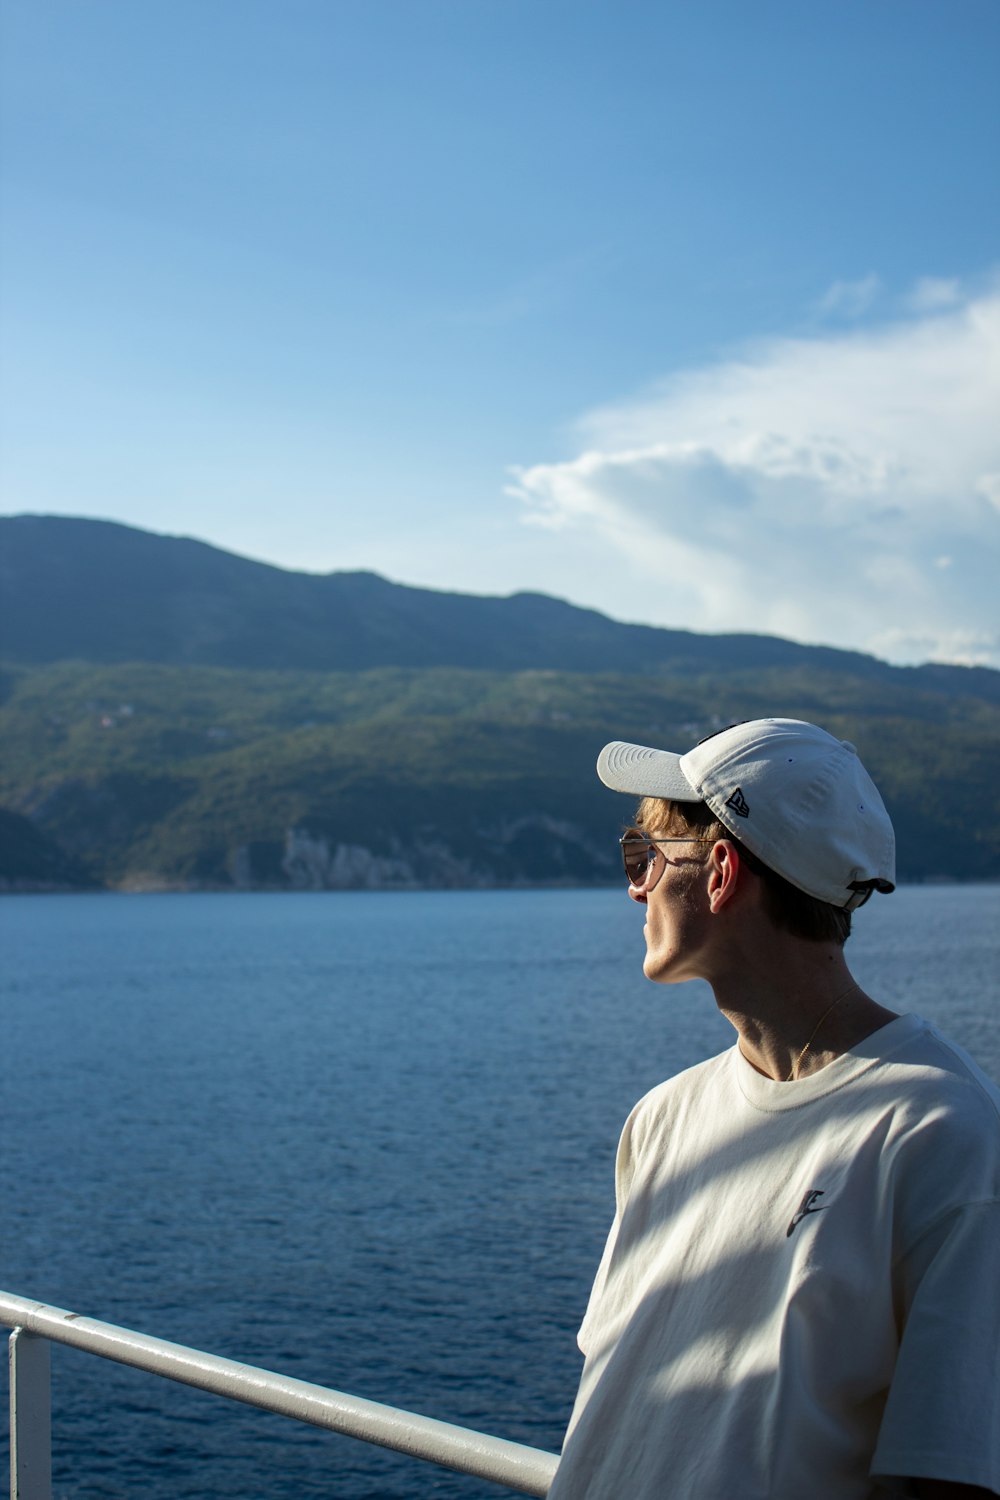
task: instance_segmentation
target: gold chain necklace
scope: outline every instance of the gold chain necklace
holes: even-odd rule
[[[849,994],[858,987],[856,981],[852,981],[851,985],[837,996],[822,1014],[804,1046],[798,1055],[789,1073],[785,1078],[785,1082],[796,1080],[798,1076],[798,1070],[822,1026],[837,1005]]]

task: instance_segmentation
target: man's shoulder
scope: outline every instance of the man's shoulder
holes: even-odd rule
[[[710,1095],[717,1104],[720,1089],[726,1087],[731,1080],[735,1047],[730,1047],[721,1053],[690,1066],[656,1085],[640,1098],[630,1114],[629,1123],[648,1124],[665,1116],[676,1115],[697,1106],[702,1099]]]
[[[1000,1089],[962,1048],[930,1023],[917,1016],[899,1018],[910,1024],[899,1029],[898,1044],[884,1054],[880,1071],[895,1078],[922,1112],[937,1116],[964,1117],[972,1124],[989,1132],[1000,1132]]]
[[[696,1141],[703,1143],[728,1116],[723,1100],[724,1091],[732,1085],[734,1047],[680,1072],[649,1090],[633,1108],[623,1128],[618,1149],[616,1168],[619,1202],[627,1195],[637,1164],[651,1155],[659,1159],[669,1142]]]
[[[1000,1091],[964,1051],[929,1023],[911,1015],[886,1030],[892,1034],[877,1063],[857,1080],[860,1087],[857,1097],[858,1115],[870,1140],[880,1140],[886,1180],[908,1208],[903,1218],[911,1220],[902,1238],[911,1243],[917,1229],[942,1208],[1000,1199]]]

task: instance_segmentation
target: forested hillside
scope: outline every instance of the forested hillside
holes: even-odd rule
[[[65,885],[86,879],[118,887],[389,887],[601,882],[618,879],[616,840],[629,805],[600,786],[593,771],[598,750],[612,736],[681,747],[728,721],[769,713],[813,718],[860,745],[897,822],[902,878],[994,879],[1000,872],[1000,812],[994,774],[1000,748],[1000,709],[990,702],[835,673],[783,668],[671,678],[616,674],[383,669],[359,673],[265,672],[137,663],[112,666],[65,662],[43,667],[10,666],[2,678],[0,803],[25,817],[76,874]]]

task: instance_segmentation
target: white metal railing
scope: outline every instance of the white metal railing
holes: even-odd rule
[[[0,1325],[12,1328],[10,1343],[11,1500],[51,1500],[49,1341],[61,1343],[197,1388],[404,1453],[538,1497],[546,1496],[558,1463],[557,1455],[152,1337],[0,1291]]]

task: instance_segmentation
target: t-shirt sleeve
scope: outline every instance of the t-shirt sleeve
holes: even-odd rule
[[[902,1324],[899,1351],[871,1469],[872,1476],[938,1478],[1000,1491],[1000,1202],[993,1200],[963,1206],[934,1225],[900,1266]]]
[[[578,1346],[585,1357],[589,1354],[600,1318],[600,1306],[611,1263],[617,1243],[622,1214],[628,1198],[634,1167],[636,1124],[645,1104],[644,1098],[635,1107],[624,1125],[617,1148],[615,1172],[616,1212],[606,1242],[590,1295],[587,1310],[577,1336]]]
[[[608,1272],[609,1265],[617,1242],[619,1220],[617,1214],[611,1227],[591,1291],[586,1312],[577,1336],[578,1347],[585,1358],[591,1351],[592,1342],[600,1320],[600,1307]]]

